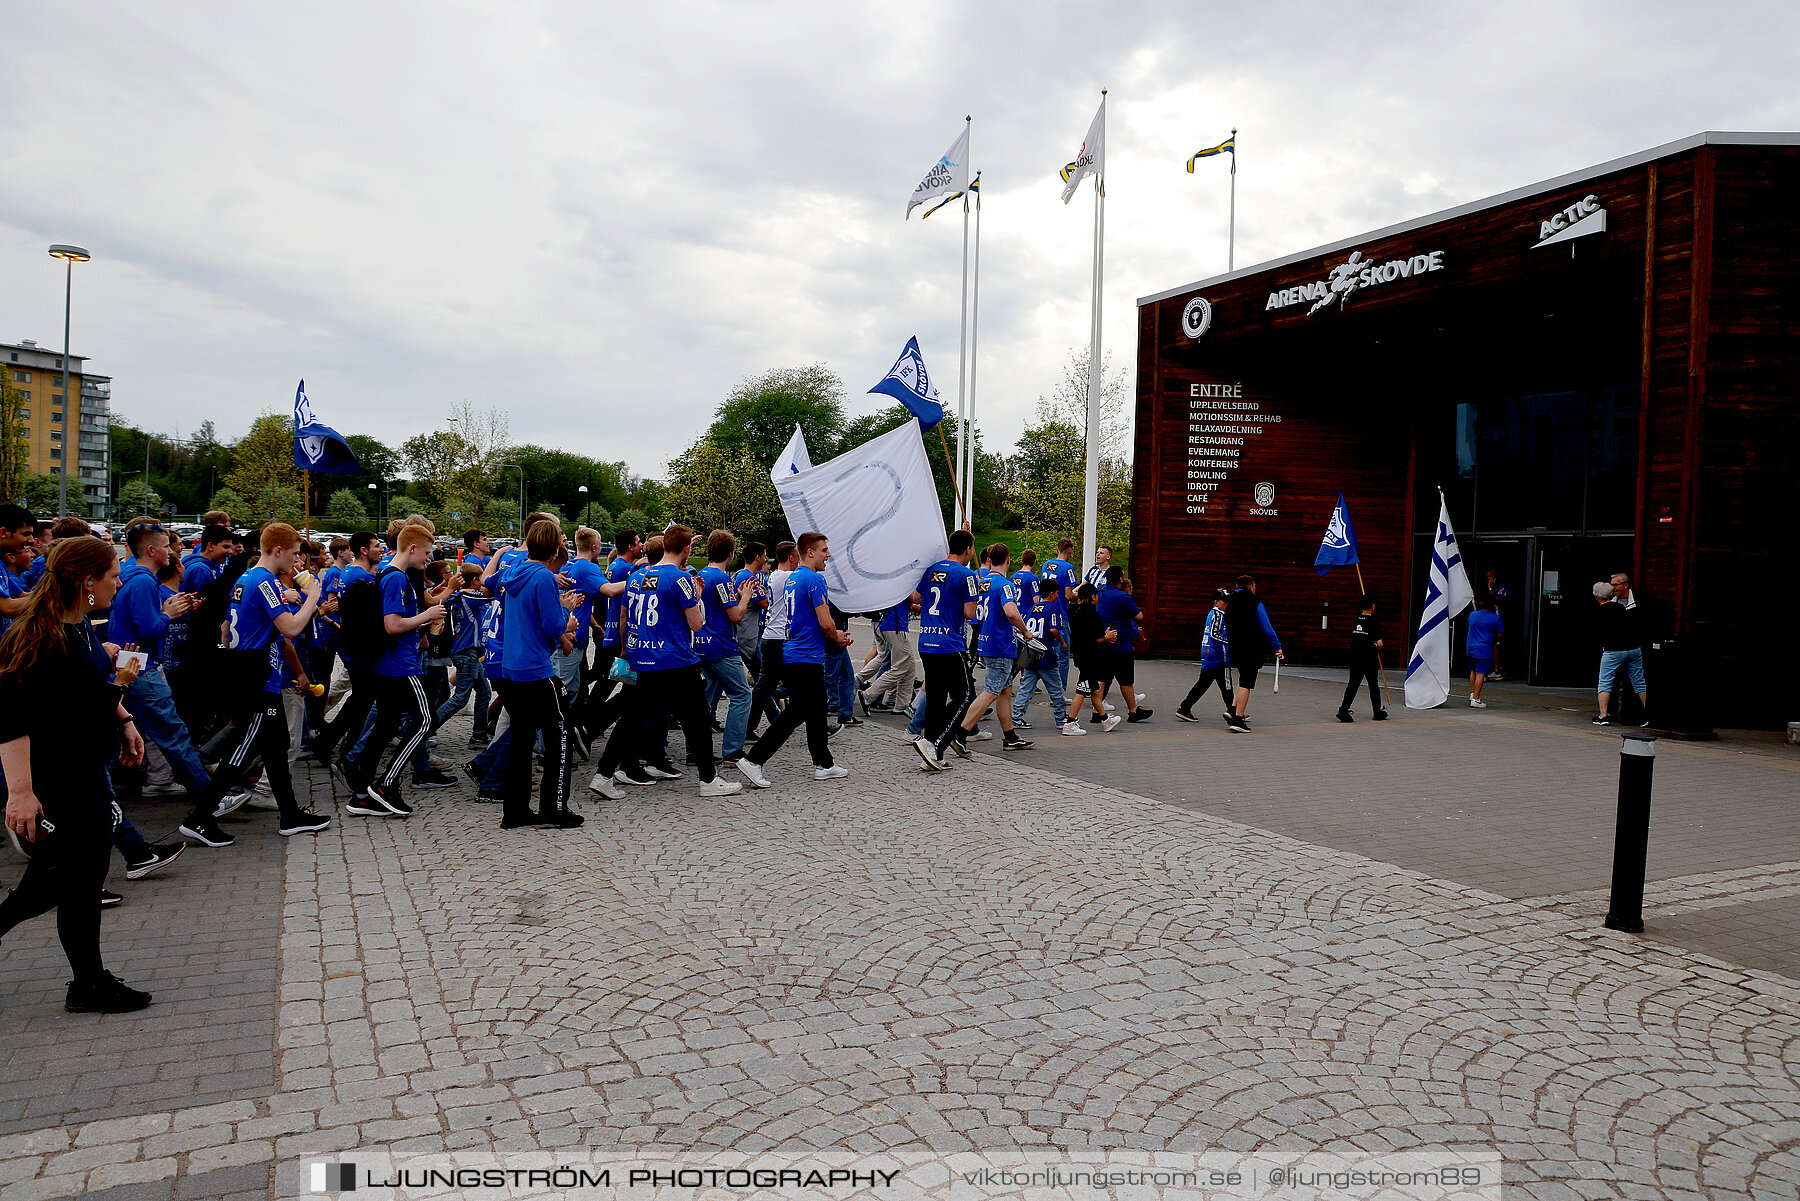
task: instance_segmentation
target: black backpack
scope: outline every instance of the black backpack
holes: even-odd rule
[[[388,566],[372,579],[358,579],[340,594],[338,616],[340,627],[338,646],[345,656],[370,664],[386,653],[393,643],[393,638],[386,632],[380,592],[380,580],[400,569]]]

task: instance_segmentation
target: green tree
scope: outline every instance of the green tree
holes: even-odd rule
[[[206,508],[210,510],[221,510],[230,515],[234,521],[243,522],[249,515],[247,503],[239,493],[230,487],[225,487],[214,492],[207,503]]]
[[[527,512],[540,512],[552,518],[560,525],[567,525],[568,523],[560,507],[553,503],[541,502],[533,505]]]
[[[518,525],[520,514],[515,500],[501,497],[489,497],[483,503],[479,527],[494,537],[519,536]]]
[[[14,384],[11,370],[0,370],[0,498],[24,497],[29,469],[28,465],[29,443],[26,434],[23,395]]]
[[[720,445],[708,439],[701,439],[670,464],[670,477],[665,502],[668,509],[703,538],[713,528],[727,529],[744,537],[769,530],[780,518],[781,508],[765,467],[745,455],[739,448]]]
[[[127,517],[159,513],[163,498],[152,488],[146,497],[145,483],[140,478],[131,480],[120,489],[116,508],[122,517]]]
[[[341,488],[331,494],[326,515],[334,525],[350,530],[367,526],[369,522],[369,515],[359,493],[351,488]]]
[[[28,473],[23,482],[21,492],[24,506],[40,517],[55,514],[59,503],[59,482],[57,477],[42,473]]]
[[[424,506],[410,496],[404,493],[396,493],[389,498],[387,508],[387,516],[390,521],[397,518],[401,519],[425,512]]]
[[[438,516],[448,512],[449,503],[467,473],[475,467],[474,448],[454,429],[416,435],[402,444],[400,452],[406,468],[424,494],[423,500],[428,512]]]
[[[251,517],[256,521],[275,520],[292,524],[299,523],[304,517],[304,497],[298,488],[276,485],[270,485],[260,492],[252,509]]]
[[[578,518],[579,524],[595,530],[604,537],[610,539],[615,529],[613,517],[598,501],[588,503],[581,511]]]
[[[274,486],[298,490],[302,476],[293,459],[293,434],[291,417],[273,413],[266,413],[255,420],[248,433],[233,446],[234,465],[224,478],[225,485],[242,496],[260,496],[265,489]]]
[[[708,444],[744,453],[765,475],[799,424],[817,462],[833,456],[840,449],[845,425],[844,382],[821,363],[806,367],[777,369],[742,381],[717,408],[713,422],[697,446]]]
[[[618,515],[613,531],[632,530],[647,539],[652,533],[657,532],[662,528],[660,523],[656,523],[647,513],[640,509],[633,508],[625,510]]]

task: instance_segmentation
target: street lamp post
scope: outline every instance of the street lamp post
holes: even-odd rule
[[[65,287],[65,338],[62,376],[64,387],[65,413],[73,412],[73,426],[75,433],[75,461],[78,470],[80,459],[80,424],[81,406],[79,389],[71,386],[70,321],[72,302],[72,268],[75,262],[90,262],[91,254],[84,248],[68,244],[51,244],[49,254],[64,261],[66,270]],[[59,517],[67,515],[67,483],[70,467],[68,456],[68,445],[65,440],[62,469],[59,475]],[[65,425],[65,438],[68,429]]]
[[[520,473],[519,482],[519,505],[518,534],[522,542],[525,533],[524,526],[524,520],[525,472],[523,466],[515,463],[501,463],[502,469],[511,468],[517,469]]]
[[[368,490],[377,491],[377,497],[374,503],[374,511],[371,515],[378,525],[380,518],[380,494],[378,490],[379,486],[376,482],[372,482],[367,485]]]
[[[586,508],[592,501],[585,499],[591,491],[588,484],[578,485],[578,493],[583,497],[581,509],[577,512],[577,526],[585,525]]]

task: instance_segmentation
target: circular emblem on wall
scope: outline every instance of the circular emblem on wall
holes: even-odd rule
[[[1198,339],[1208,331],[1212,317],[1212,310],[1209,302],[1203,297],[1194,297],[1185,306],[1182,315],[1182,331],[1191,339]]]
[[[1273,503],[1275,496],[1275,486],[1269,482],[1259,482],[1254,487],[1254,496],[1256,503],[1259,507],[1267,508]]]

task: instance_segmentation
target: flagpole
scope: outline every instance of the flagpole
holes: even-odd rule
[[[952,461],[951,454],[943,430],[943,424],[941,420],[937,426],[944,452],[959,510],[964,507],[963,496],[957,477],[957,464]]]
[[[962,495],[972,501],[975,494],[976,461],[975,446],[975,414],[978,362],[981,202],[978,186],[980,175],[977,171],[971,187],[975,198],[974,279],[970,320],[968,411],[969,432],[964,449]],[[965,507],[972,528],[972,505],[965,503]]]
[[[1228,232],[1228,272],[1234,270],[1235,254],[1235,192],[1236,158],[1235,136],[1237,131],[1235,127],[1230,131],[1233,144],[1231,160],[1230,202]]]
[[[310,471],[302,469],[304,499],[303,502],[305,515],[304,522],[306,529],[306,539],[310,542]]]
[[[1102,380],[1101,376],[1104,214],[1104,176],[1102,172],[1095,177],[1095,236],[1092,283],[1092,302],[1083,513],[1085,563],[1095,563],[1097,552],[1097,506],[1099,475],[1099,429]],[[1103,88],[1101,122],[1104,137],[1104,105],[1107,92]]]
[[[967,365],[969,273],[969,199],[965,187],[963,199],[964,227],[963,232],[962,286],[959,320],[960,335],[959,342],[958,406],[959,424],[959,460],[966,451],[969,429],[965,384]],[[958,488],[959,526],[966,521],[973,524],[962,497],[962,492]],[[972,135],[972,115],[965,115],[967,133]]]

